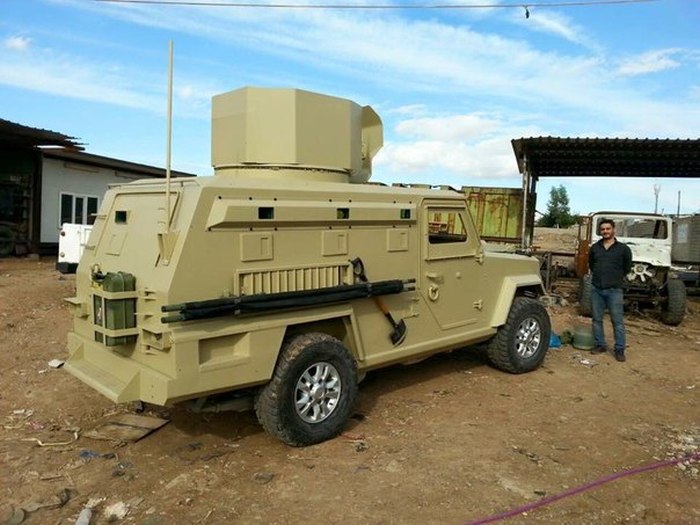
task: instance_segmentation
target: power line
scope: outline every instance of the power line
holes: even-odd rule
[[[399,10],[403,9],[422,10],[490,9],[495,8],[525,8],[527,13],[528,8],[537,7],[567,7],[633,4],[656,2],[661,0],[580,0],[551,2],[533,2],[486,4],[380,4],[373,5],[353,4],[323,4],[263,3],[218,1],[176,0],[92,0],[96,2],[107,3],[185,6],[208,7],[260,8],[267,9],[328,9],[349,10],[354,9],[377,10]]]

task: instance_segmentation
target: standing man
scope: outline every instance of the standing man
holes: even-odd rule
[[[624,279],[631,269],[632,263],[632,254],[629,247],[615,238],[615,225],[612,219],[602,218],[598,224],[600,234],[602,238],[592,246],[589,252],[588,263],[592,276],[592,287],[591,291],[592,323],[595,346],[591,353],[605,353],[607,349],[603,325],[603,318],[606,307],[610,314],[614,333],[614,352],[616,361],[625,362],[625,340],[623,286]]]

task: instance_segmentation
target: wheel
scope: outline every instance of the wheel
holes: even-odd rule
[[[259,389],[255,401],[255,410],[259,421],[266,431],[290,446],[305,446],[325,441],[339,434],[349,416],[356,400],[358,388],[358,375],[355,359],[340,341],[328,335],[320,333],[310,333],[294,336],[285,342],[270,382]]]
[[[678,279],[669,279],[667,282],[667,294],[666,301],[662,303],[661,318],[664,324],[675,326],[680,324],[684,318],[686,307],[686,300],[687,292],[684,282]]]
[[[533,298],[518,297],[513,302],[505,325],[501,326],[496,335],[490,342],[487,348],[487,356],[492,365],[501,370],[517,374],[531,371],[539,367],[543,361],[549,346],[551,326],[548,314],[543,305]]]
[[[590,275],[585,275],[580,279],[579,296],[579,314],[587,317],[591,317],[592,313],[591,297],[592,291],[592,283]]]

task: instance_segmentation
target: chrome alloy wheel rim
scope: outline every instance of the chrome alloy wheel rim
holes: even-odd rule
[[[339,372],[334,366],[326,362],[319,362],[308,367],[298,380],[294,394],[294,400],[297,413],[302,420],[309,423],[318,423],[328,418],[336,408],[340,398],[342,388],[342,384]]]
[[[519,356],[523,358],[528,358],[532,356],[538,351],[542,337],[542,332],[539,322],[533,318],[527,318],[521,322],[517,330],[515,343],[516,345],[516,351]]]

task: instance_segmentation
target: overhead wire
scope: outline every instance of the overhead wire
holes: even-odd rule
[[[650,3],[662,0],[580,0],[549,2],[532,2],[500,3],[490,4],[486,3],[442,4],[409,4],[405,3],[389,4],[355,4],[333,3],[306,4],[296,3],[268,3],[219,1],[205,0],[201,1],[193,0],[92,0],[101,3],[186,6],[197,7],[223,7],[273,9],[332,9],[397,10],[407,9],[414,10],[448,10],[471,9],[516,8],[549,7],[574,7]]]

